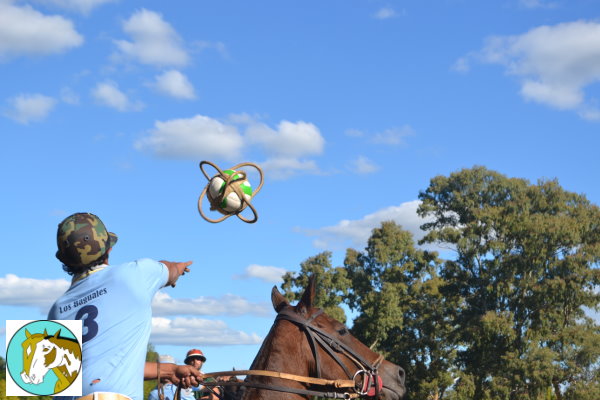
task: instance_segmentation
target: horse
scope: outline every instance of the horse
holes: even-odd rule
[[[61,330],[59,328],[54,335],[49,335],[45,329],[43,333],[36,333],[32,334],[25,329],[26,340],[22,342],[23,352],[23,369],[21,376],[23,382],[37,385],[41,383],[48,372],[52,370],[58,379],[55,385],[54,393],[58,393],[69,387],[76,378],[79,372],[81,365],[81,348],[76,340],[59,336]]]
[[[228,386],[223,386],[223,389],[221,399],[224,400],[240,400],[242,393],[243,388],[239,385],[230,385]],[[235,376],[231,376],[226,382],[235,382],[236,384],[241,381]],[[235,371],[235,367],[233,370]]]
[[[315,294],[315,280],[312,276],[305,291],[297,305],[292,306],[276,287],[272,289],[271,298],[277,317],[252,364],[243,383],[244,389],[242,400],[288,400],[307,399],[312,396],[349,399],[358,397],[381,398],[388,400],[401,400],[405,393],[405,374],[402,368],[386,360],[352,335],[344,325],[313,306]]]

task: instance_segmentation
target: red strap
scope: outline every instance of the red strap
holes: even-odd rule
[[[376,377],[377,381],[377,386],[375,386],[374,377],[373,375],[368,374],[363,381],[363,385],[360,393],[366,393],[366,396],[373,397],[377,395],[375,394],[381,393],[383,385],[381,377],[377,375]]]

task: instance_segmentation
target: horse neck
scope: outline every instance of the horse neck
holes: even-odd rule
[[[306,376],[310,373],[310,364],[313,360],[311,350],[306,339],[306,335],[293,324],[287,321],[280,321],[271,328],[271,329],[256,357],[252,364],[251,369],[257,369],[268,370]]]
[[[266,370],[304,376],[309,376],[312,362],[312,353],[304,335],[296,326],[286,320],[274,324],[262,345],[250,368],[252,370]],[[305,396],[269,390],[245,388],[242,400],[274,400],[305,399]],[[292,381],[263,377],[248,376],[246,382],[258,382],[263,384],[302,388],[301,384]]]
[[[60,360],[58,364],[53,368],[52,368],[55,373],[65,374],[65,372],[71,375],[75,372],[79,371],[81,364],[81,356],[78,350],[78,347],[73,345],[73,342],[65,339],[56,339],[52,341],[56,347],[57,354],[56,356],[56,360]]]

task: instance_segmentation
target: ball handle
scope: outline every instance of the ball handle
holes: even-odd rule
[[[202,172],[209,182],[202,192],[198,200],[198,209],[201,216],[207,221],[213,223],[221,222],[233,215],[239,216],[238,218],[247,223],[255,223],[258,218],[258,213],[252,204],[246,200],[242,193],[235,190],[242,203],[242,205],[238,211],[234,213],[225,215],[218,219],[211,219],[205,215],[201,207],[203,200],[207,193],[211,178],[204,169],[204,165],[209,165],[216,169],[221,177],[229,184],[235,174],[228,175],[223,173],[221,169],[215,164],[209,161],[201,161],[199,166]],[[236,171],[240,168],[247,166],[253,167],[259,172],[260,178],[260,182],[257,188],[253,192],[252,197],[253,199],[263,186],[264,180],[263,170],[254,163],[244,162],[229,168]],[[246,207],[250,207],[253,213],[253,218],[251,219],[245,218],[241,213]],[[245,172],[239,170],[238,174],[242,175],[242,179],[246,178]],[[212,203],[210,209],[214,209]]]

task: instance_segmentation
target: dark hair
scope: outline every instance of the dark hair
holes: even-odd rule
[[[68,274],[72,276],[84,273],[92,269],[93,267],[107,263],[108,257],[108,252],[97,260],[85,266],[73,267],[75,266],[69,266],[63,263],[62,267],[64,271]]]

